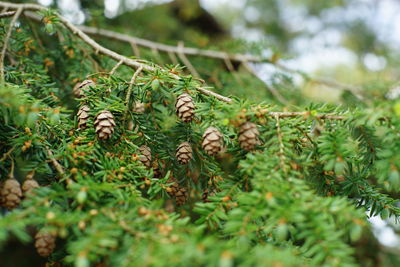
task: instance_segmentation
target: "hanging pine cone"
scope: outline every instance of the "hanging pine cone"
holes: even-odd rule
[[[150,168],[152,164],[151,163],[152,158],[151,154],[151,150],[148,146],[144,145],[142,145],[139,149],[141,155],[140,156],[140,161],[148,168]]]
[[[36,234],[35,239],[35,246],[39,255],[43,257],[48,257],[53,251],[55,247],[55,237],[49,233],[44,231],[41,231]]]
[[[242,124],[241,124],[238,137],[238,140],[241,148],[248,151],[252,150],[257,145],[259,140],[258,141],[259,132],[257,128],[257,125],[251,122],[246,122]]]
[[[95,131],[99,139],[105,140],[110,138],[114,131],[114,127],[116,126],[114,119],[114,118],[111,112],[107,110],[103,110],[103,111],[99,113],[96,117],[94,125],[95,127]]]
[[[30,179],[26,179],[22,185],[22,190],[24,194],[25,198],[26,197],[32,194],[32,190],[33,190],[40,187],[38,183],[35,179],[31,178]]]
[[[2,205],[8,209],[9,210],[16,208],[19,204],[21,200],[22,194],[20,183],[15,179],[13,178],[8,178],[8,179],[4,181],[1,191]]]
[[[87,126],[87,122],[89,118],[89,114],[90,108],[86,105],[82,105],[79,109],[77,114],[78,120],[78,127],[81,129],[85,129]]]
[[[83,96],[84,90],[86,90],[90,88],[88,87],[95,86],[95,82],[93,80],[87,79],[89,80],[83,80],[85,81],[76,84],[73,89],[73,93],[76,98],[81,98]]]
[[[185,187],[180,187],[179,188],[175,195],[175,199],[177,206],[181,206],[186,203],[186,202],[188,198],[188,193]]]
[[[194,110],[195,108],[194,103],[192,98],[189,94],[185,93],[179,96],[178,96],[175,107],[176,107],[176,112],[178,116],[182,121],[186,122],[190,122],[192,119],[194,115]]]
[[[162,174],[158,163],[156,159],[154,162],[153,160],[152,166],[153,170],[153,174],[154,178],[160,178]]]
[[[133,112],[142,114],[143,113],[145,112],[145,107],[144,103],[140,102],[141,101],[137,101],[134,103]]]
[[[208,128],[207,128],[203,135],[202,147],[208,155],[215,155],[222,150],[222,135],[219,131],[219,130],[214,127],[210,127]]]
[[[179,163],[182,164],[187,164],[192,158],[192,149],[189,143],[190,142],[184,142],[180,144],[176,150],[176,157]]]
[[[177,180],[176,179],[171,177],[171,178],[168,179],[167,183],[173,183],[167,189],[168,194],[172,197],[175,198],[176,204],[179,206],[183,205],[187,200],[188,198],[188,194],[186,188],[180,186]]]
[[[178,191],[179,190],[179,186],[178,182],[175,178],[171,177],[167,180],[168,185],[169,184],[172,183],[166,190],[170,196],[175,196],[175,195]]]

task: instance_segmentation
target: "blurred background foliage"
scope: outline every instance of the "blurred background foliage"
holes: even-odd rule
[[[186,46],[219,50],[229,52],[251,53],[268,57],[275,62],[279,61],[293,70],[297,70],[353,85],[359,86],[368,94],[381,99],[396,85],[398,78],[400,31],[400,4],[394,0],[340,0],[330,1],[306,0],[175,0],[39,0],[39,3],[61,9],[63,14],[76,23],[104,28],[167,44],[176,45],[180,40]],[[271,97],[270,91],[264,86],[276,87],[291,105],[306,104],[310,101],[338,102],[347,105],[353,106],[354,99],[335,86],[312,82],[302,75],[293,75],[267,64],[257,64],[253,65],[263,82],[241,70],[238,74],[244,89],[231,85],[232,75],[227,75],[224,63],[195,57],[190,60],[205,81],[218,88],[223,93],[249,97],[256,101]],[[145,49],[139,55],[144,58],[166,64],[171,62],[167,55],[161,55]],[[113,48],[126,55],[132,54],[132,49],[129,45],[113,42]],[[275,81],[287,80],[284,87]],[[96,39],[105,45],[110,40]],[[264,88],[255,92],[250,88]],[[242,67],[233,64],[238,69]],[[17,2],[30,2],[18,0]]]

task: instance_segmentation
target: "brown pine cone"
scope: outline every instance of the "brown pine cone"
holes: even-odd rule
[[[178,97],[175,105],[177,114],[180,119],[185,122],[189,122],[193,119],[195,106],[192,98],[189,94],[185,93]]]
[[[78,127],[81,129],[85,129],[87,126],[87,122],[89,118],[89,114],[90,108],[86,105],[82,105],[79,109],[77,114],[78,120]]]
[[[9,179],[5,180],[3,184],[1,189],[1,193],[2,205],[8,209],[9,210],[11,210],[17,207],[21,201],[22,193],[20,184],[16,179],[12,178],[7,178]]]
[[[176,157],[179,163],[182,164],[187,164],[192,158],[192,149],[189,143],[190,142],[184,142],[180,144],[176,150]]]
[[[41,231],[36,234],[35,239],[35,246],[39,255],[43,257],[47,257],[52,253],[55,248],[55,237],[49,233],[44,231]]]
[[[142,145],[139,149],[141,155],[140,156],[140,161],[148,168],[150,168],[152,165],[152,159],[151,150],[148,146],[144,145]]]
[[[175,195],[175,199],[177,206],[181,206],[185,204],[188,198],[188,193],[185,187],[179,187],[179,188]]]
[[[156,159],[154,162],[153,160],[152,166],[153,170],[153,174],[155,178],[160,178],[162,174],[158,163]]]
[[[31,178],[32,179],[26,179],[22,185],[22,190],[25,196],[26,197],[32,194],[34,192],[30,192],[33,190],[40,187],[38,183],[35,179]]]
[[[140,102],[141,101],[137,101],[134,103],[133,112],[137,113],[141,113],[141,114],[145,112],[145,107],[144,103]]]
[[[168,179],[167,183],[173,183],[166,190],[171,197],[175,198],[176,204],[179,206],[183,205],[187,200],[188,198],[188,194],[186,188],[180,186],[177,180],[176,179],[171,177],[171,178]]]
[[[170,196],[175,196],[175,195],[178,191],[179,190],[179,186],[178,182],[175,178],[171,177],[167,180],[168,185],[169,184],[172,183],[166,190]]]
[[[76,84],[73,89],[73,93],[76,98],[81,98],[83,96],[84,90],[86,90],[90,88],[91,86],[95,86],[95,82],[93,80],[87,79],[89,80],[83,80],[85,81]]]
[[[257,125],[251,122],[244,122],[240,127],[238,138],[239,143],[241,148],[248,151],[253,150],[256,145],[258,144],[259,140],[258,141],[259,132],[257,128]]]
[[[207,128],[203,135],[202,147],[208,155],[215,155],[219,153],[217,152],[220,152],[222,148],[222,135],[219,131],[219,130],[214,127],[211,127]]]
[[[107,110],[103,110],[103,111],[99,113],[96,117],[94,125],[95,127],[95,131],[99,139],[105,140],[110,138],[114,131],[114,127],[116,126],[114,119],[114,118],[111,112]]]

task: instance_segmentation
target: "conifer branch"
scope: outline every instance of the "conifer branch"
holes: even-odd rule
[[[4,12],[0,14],[0,19],[3,18],[11,17],[11,16],[15,15],[16,11],[10,11],[8,12]]]
[[[218,59],[223,60],[228,56],[231,61],[238,62],[263,62],[270,63],[269,59],[257,56],[252,55],[240,54],[229,54],[225,52],[213,50],[206,50],[197,48],[189,47],[183,47],[168,45],[124,34],[104,29],[102,29],[86,26],[79,26],[77,27],[87,34],[110,38],[115,40],[129,43],[133,43],[139,46],[145,47],[150,49],[154,48],[162,52],[178,54],[179,53],[184,53],[185,55],[200,56]]]
[[[56,160],[52,151],[47,147],[46,146],[46,150],[48,155],[50,159],[50,160],[57,171],[60,175],[64,175],[65,173],[63,168],[61,164]]]
[[[77,27],[56,12],[56,15],[66,28],[76,35],[95,50],[97,54],[100,53],[105,55],[119,62],[123,62],[123,64],[136,69],[140,67],[145,71],[152,72],[157,70],[161,70],[165,73],[172,78],[176,80],[181,80],[180,76],[173,73],[169,72],[154,64],[151,65],[143,63],[142,64],[143,60],[137,60],[128,58],[102,46],[95,41]],[[14,4],[0,1],[0,6],[11,8],[18,8],[22,7],[23,9],[36,11],[41,10],[47,10],[46,8],[39,5],[33,4]],[[229,98],[208,90],[202,87],[195,87],[201,93],[210,96],[212,96],[220,100],[229,103],[233,101]],[[35,20],[38,20],[37,16],[32,16],[27,12],[27,16]]]
[[[144,69],[140,67],[139,67],[133,75],[129,84],[128,91],[126,97],[125,102],[127,106],[124,116],[124,121],[126,120],[127,114],[129,110],[129,102],[133,86],[135,82],[137,77],[141,72]]]
[[[123,61],[119,61],[112,69],[109,74],[109,75],[113,75],[118,68],[123,64]]]
[[[1,159],[0,158],[0,162],[4,161],[15,149],[17,147],[13,146],[12,148],[5,153],[3,155]]]
[[[13,17],[10,23],[9,28],[4,39],[3,46],[0,56],[0,81],[3,85],[4,81],[4,61],[7,48],[9,39],[10,39],[12,30],[16,21],[20,15],[23,9],[22,7],[18,7],[16,12],[15,12]]]
[[[190,47],[185,47],[173,46],[160,43],[112,31],[104,29],[102,29],[86,26],[78,26],[82,31],[90,35],[105,37],[122,42],[127,42],[136,46],[140,46],[152,49],[156,49],[160,51],[168,53],[169,55],[183,53],[184,55],[195,56],[199,56],[217,59],[226,61],[227,57],[231,62],[239,62],[243,64],[250,62],[255,63],[266,63],[271,64],[284,71],[298,74],[301,72],[290,68],[280,63],[264,57],[252,55],[240,54],[232,54],[220,51],[212,50],[208,50]],[[316,77],[311,77],[307,76],[308,79],[316,83],[323,84],[330,87],[339,88],[347,91],[351,91],[358,99],[362,100],[365,98],[361,95],[360,88],[355,86],[337,82],[326,78]]]
[[[266,110],[262,110],[262,112],[266,112],[268,116],[281,118],[296,117],[300,117],[302,116],[306,118],[309,117],[314,117],[318,119],[322,119],[341,120],[345,120],[346,118],[347,117],[333,114],[320,114],[314,115],[312,116],[310,112],[269,112]]]

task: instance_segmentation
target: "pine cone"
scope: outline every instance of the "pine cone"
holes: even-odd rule
[[[215,155],[222,150],[222,135],[219,131],[219,130],[214,127],[210,127],[208,128],[207,128],[203,135],[202,147],[208,155]]]
[[[187,200],[188,198],[188,194],[186,188],[180,186],[177,180],[176,179],[171,177],[171,178],[168,179],[167,183],[173,183],[167,189],[168,194],[172,197],[174,197],[177,205],[180,206],[184,204]]]
[[[35,239],[35,246],[39,255],[43,257],[48,257],[53,251],[55,247],[55,237],[49,233],[44,231],[41,231],[36,234]]]
[[[95,86],[95,82],[93,80],[87,79],[89,80],[83,80],[85,81],[76,84],[73,89],[73,93],[76,98],[80,98],[82,97],[84,92],[82,91],[89,89],[89,87],[94,86]]]
[[[189,94],[185,93],[179,96],[178,95],[177,101],[175,106],[176,108],[176,112],[178,116],[182,121],[186,122],[190,122],[192,119],[194,115],[194,110],[195,108],[194,103],[192,98]]]
[[[105,140],[110,138],[114,131],[114,127],[116,126],[114,119],[114,118],[111,112],[107,110],[103,110],[103,111],[99,113],[96,117],[94,125],[95,127],[95,131],[99,139]]]
[[[159,166],[158,162],[155,160],[154,162],[153,160],[152,166],[153,170],[153,174],[155,178],[160,178],[162,174],[160,169]]]
[[[151,150],[148,146],[144,145],[143,144],[140,148],[139,146],[139,150],[141,154],[140,157],[140,161],[148,168],[150,168],[152,166],[151,162],[152,158],[151,154]]]
[[[240,127],[238,139],[241,148],[248,151],[252,150],[258,144],[259,140],[258,141],[259,132],[257,128],[257,125],[251,122],[244,122]]]
[[[19,204],[21,200],[22,194],[20,183],[15,179],[13,178],[8,178],[8,179],[4,181],[1,191],[2,205],[8,209],[9,210],[16,208]]]
[[[77,114],[78,118],[78,127],[81,129],[85,129],[87,126],[87,122],[89,118],[89,114],[90,108],[86,105],[82,105],[79,109]]]
[[[40,187],[38,183],[35,179],[31,178],[32,179],[26,179],[22,185],[22,190],[25,196],[26,197],[32,194],[32,192],[31,191],[35,189]]]
[[[189,143],[188,142],[184,142],[180,144],[176,150],[176,155],[177,159],[180,164],[187,164],[192,158],[192,149]]]
[[[186,203],[186,202],[188,198],[188,193],[185,187],[180,187],[179,188],[175,195],[175,199],[177,206],[181,206]]]
[[[168,184],[173,183],[165,190],[167,191],[169,195],[174,197],[175,195],[179,190],[179,186],[178,181],[174,178],[172,177],[167,180],[167,182]]]
[[[145,107],[144,103],[140,102],[141,101],[136,101],[133,108],[133,112],[137,113],[141,113],[141,114],[145,112]]]

